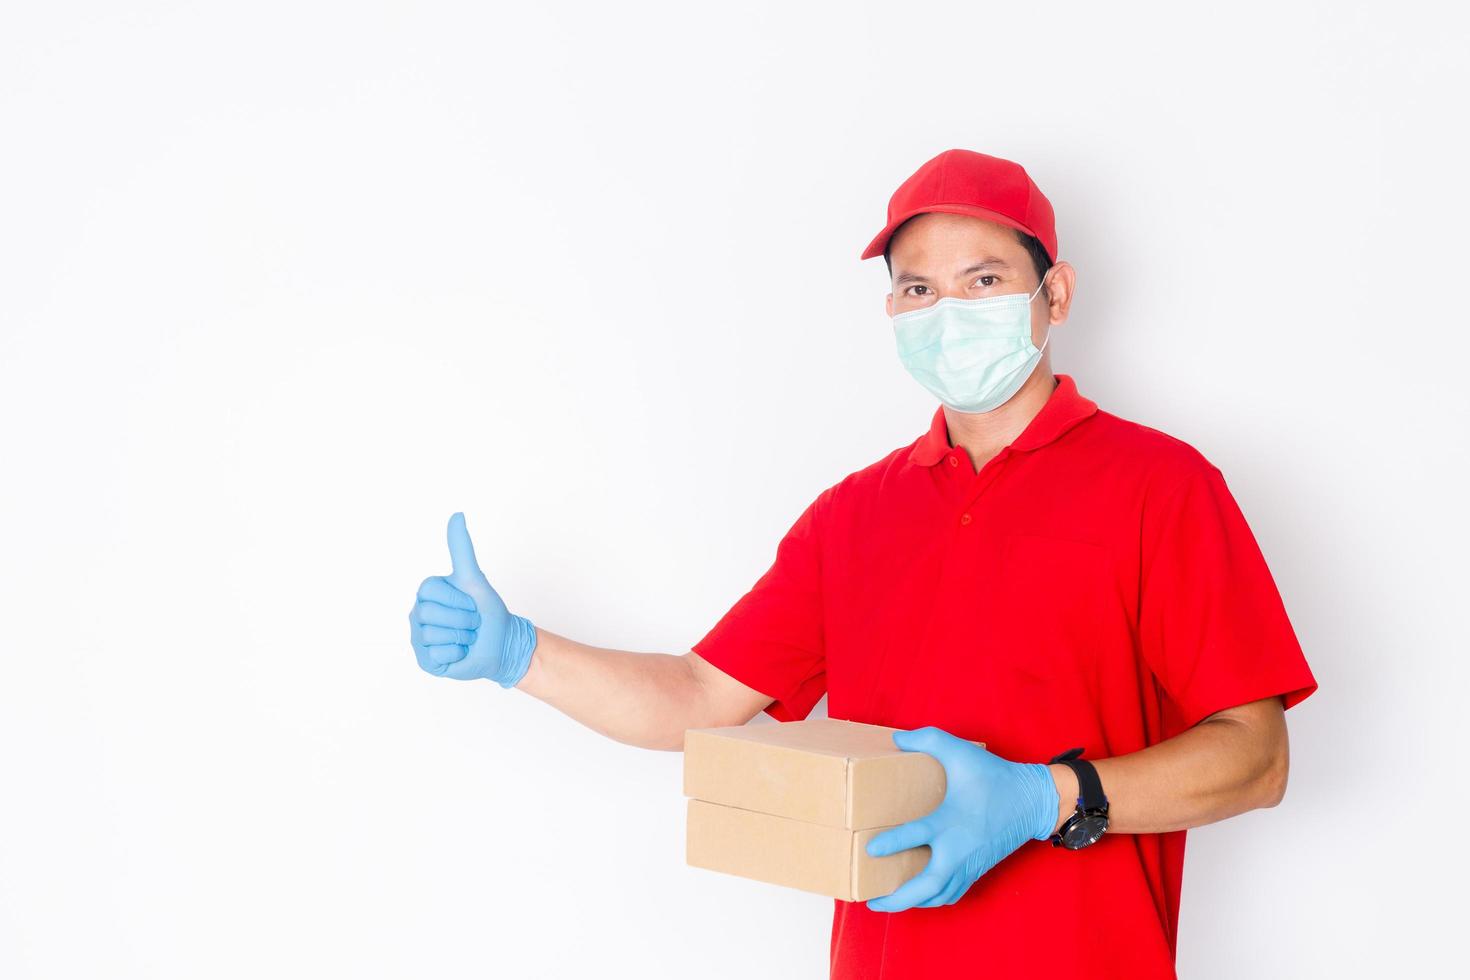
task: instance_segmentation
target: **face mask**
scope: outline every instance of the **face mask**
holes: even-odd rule
[[[1017,293],[973,299],[943,297],[930,306],[893,316],[899,359],[912,376],[950,408],[969,413],[989,412],[1003,404],[1021,387],[1038,364],[1050,335],[1049,327],[1041,349],[1032,344],[1030,303],[1042,286],[1029,296]]]

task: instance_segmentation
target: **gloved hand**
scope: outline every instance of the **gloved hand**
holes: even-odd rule
[[[506,688],[514,687],[528,670],[536,642],[536,629],[528,619],[511,614],[479,568],[462,512],[455,512],[448,522],[448,543],[453,568],[450,576],[431,576],[421,583],[410,616],[412,644],[420,667],[432,674],[463,680],[490,678]]]
[[[1013,763],[935,726],[893,733],[894,744],[907,751],[923,751],[936,757],[944,768],[947,782],[944,800],[929,814],[876,835],[866,844],[869,856],[881,856],[924,844],[931,846],[930,859],[922,870],[891,893],[867,901],[867,908],[877,911],[900,911],[913,907],[932,907],[955,903],[978,878],[1029,839],[1044,840],[1051,835],[1059,814],[1059,797],[1053,777],[1045,764]]]

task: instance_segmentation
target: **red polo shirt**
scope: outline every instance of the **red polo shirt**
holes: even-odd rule
[[[773,564],[692,650],[738,680],[776,699],[764,710],[780,721],[804,719],[825,691],[829,716],[908,729],[933,724],[1013,761],[1042,762],[1075,745],[1093,759],[1124,755],[1168,739],[1219,710],[1280,693],[1289,709],[1317,688],[1261,552],[1219,469],[1181,439],[1100,410],[1060,373],[1049,399],[1020,435],[975,473],[964,450],[950,448],[943,408],[936,410],[928,433],[822,491],[780,540]],[[942,980],[946,978],[1173,978],[1185,830],[1159,834],[1112,833],[1076,853],[1032,839],[984,875],[952,906],[873,912],[862,902],[835,901],[831,938],[833,980]]]

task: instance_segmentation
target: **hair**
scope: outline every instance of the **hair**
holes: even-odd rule
[[[1029,255],[1039,280],[1043,279],[1046,273],[1053,264],[1045,248],[1038,238],[1018,229],[1011,228],[1017,239]],[[892,267],[890,257],[890,251],[893,240],[904,226],[919,215],[914,215],[896,227],[885,244],[883,255],[890,277],[892,276]],[[1043,287],[1042,294],[1050,298],[1049,290]]]

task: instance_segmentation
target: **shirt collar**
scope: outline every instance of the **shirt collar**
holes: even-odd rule
[[[1059,373],[1054,375],[1057,383],[1046,402],[1025,428],[1011,443],[1008,448],[1019,451],[1028,451],[1047,445],[1097,411],[1096,403],[1078,392],[1074,379],[1070,375]],[[915,442],[910,457],[913,462],[926,466],[932,466],[944,458],[952,448],[947,435],[947,423],[942,405],[936,409],[928,431]]]

